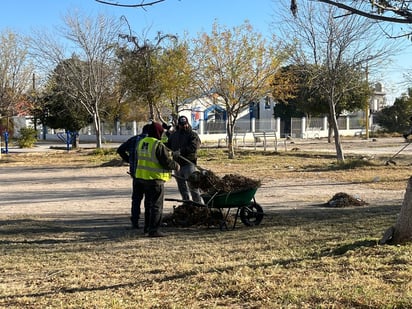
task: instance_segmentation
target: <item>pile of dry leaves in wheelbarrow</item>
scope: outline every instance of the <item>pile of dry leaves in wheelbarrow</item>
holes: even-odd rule
[[[260,180],[256,180],[237,174],[228,174],[222,177],[218,176],[211,171],[203,169],[195,172],[189,177],[188,181],[193,188],[198,188],[202,194],[207,194],[212,195],[216,193],[228,193],[258,188],[261,184]],[[189,202],[184,202],[180,205],[174,206],[173,213],[165,217],[163,221],[166,225],[185,227],[196,225],[201,225],[214,226],[220,224],[222,219],[222,214],[219,210],[210,208],[205,204],[198,204],[191,201]]]
[[[235,174],[227,174],[221,178],[212,172],[208,170],[202,170],[194,173],[190,176],[188,180],[192,186],[192,187],[200,189],[204,193],[213,193],[217,192],[222,193],[226,193],[245,190],[254,188],[258,188],[261,184],[260,180],[255,180],[241,175]]]

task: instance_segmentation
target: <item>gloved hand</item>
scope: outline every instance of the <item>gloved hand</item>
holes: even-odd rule
[[[180,150],[175,150],[177,151],[173,151],[172,155],[174,160],[177,160],[180,156],[181,155]]]

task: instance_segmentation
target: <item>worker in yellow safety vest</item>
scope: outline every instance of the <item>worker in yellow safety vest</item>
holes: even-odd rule
[[[178,163],[174,161],[165,145],[161,142],[162,136],[164,130],[161,124],[152,121],[148,128],[148,136],[139,141],[137,148],[137,154],[138,160],[136,168],[136,180],[138,184],[143,190],[145,198],[144,204],[145,212],[144,234],[148,233],[148,237],[163,237],[165,235],[159,231],[162,219],[164,198],[164,183],[171,179],[171,170],[179,171],[180,167]]]

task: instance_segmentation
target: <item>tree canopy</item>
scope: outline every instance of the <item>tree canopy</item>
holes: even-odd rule
[[[30,88],[30,85],[32,81],[33,66],[29,60],[29,51],[27,41],[25,38],[10,30],[6,30],[0,33],[0,118],[5,117],[6,123],[8,117],[13,116],[16,112],[16,107],[19,102],[24,99],[26,94]],[[9,127],[8,123],[4,126]]]
[[[203,33],[195,40],[193,54],[195,70],[195,81],[202,94],[216,95],[223,100],[227,118],[227,126],[229,158],[234,158],[234,149],[232,140],[235,124],[241,112],[253,101],[258,101],[263,97],[271,93],[271,84],[275,73],[279,68],[285,55],[276,43],[265,40],[260,33],[255,32],[253,27],[246,21],[243,25],[230,29],[214,24],[210,34]]]
[[[382,127],[385,131],[390,132],[396,132],[402,134],[409,131],[412,125],[412,96],[412,89],[408,89],[408,94],[396,99],[393,105],[384,108],[374,115],[376,123]]]
[[[121,83],[126,89],[126,94],[125,99],[128,101],[133,101],[136,106],[147,108],[146,119],[159,119],[164,123],[163,114],[164,110],[173,114],[177,109],[177,104],[189,95],[189,89],[188,85],[191,74],[188,62],[187,47],[183,44],[179,44],[176,36],[158,33],[156,39],[152,42],[146,39],[140,41],[137,37],[130,35],[123,36],[132,42],[131,46],[126,45],[118,49],[117,53],[121,63],[120,70],[120,75]]]

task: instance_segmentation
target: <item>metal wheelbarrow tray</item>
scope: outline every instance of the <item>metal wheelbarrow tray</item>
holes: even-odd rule
[[[235,229],[238,217],[244,225],[249,226],[259,225],[263,218],[264,213],[262,208],[256,201],[254,196],[258,188],[249,189],[225,193],[216,192],[212,194],[201,194],[205,204],[195,202],[190,200],[164,199],[168,201],[179,201],[193,206],[213,208],[219,210],[223,218],[223,219],[220,225],[220,229],[230,229],[227,225],[227,220],[232,210],[236,209],[234,221],[231,229]]]

